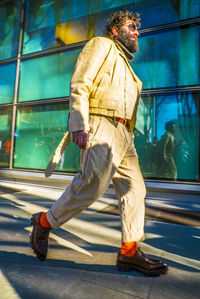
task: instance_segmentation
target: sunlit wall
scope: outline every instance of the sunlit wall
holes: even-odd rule
[[[196,0],[121,0],[56,0],[52,1],[42,0],[11,0],[0,2],[0,168],[15,169],[44,170],[47,166],[51,156],[66,130],[69,110],[69,85],[74,66],[79,53],[87,40],[97,35],[102,35],[102,31],[106,18],[114,10],[127,9],[139,12],[142,20],[141,35],[139,42],[139,51],[131,63],[134,70],[143,82],[143,90],[138,111],[135,135],[135,141],[143,174],[145,178],[169,180],[199,181],[200,175],[199,143],[200,119],[200,19],[200,2]],[[79,149],[71,143],[55,170],[61,172],[76,172],[80,170]]]

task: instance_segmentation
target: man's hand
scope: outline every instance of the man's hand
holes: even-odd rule
[[[86,131],[79,131],[75,132],[72,132],[72,142],[77,145],[80,149],[84,149],[86,148],[87,140],[88,132]]]

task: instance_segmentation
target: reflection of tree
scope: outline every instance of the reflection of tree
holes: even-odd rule
[[[178,170],[178,178],[187,179],[193,179],[197,178],[198,168],[196,161],[198,156],[199,136],[199,120],[198,116],[200,112],[199,95],[196,93],[181,92],[170,96],[166,94],[148,97],[143,97],[144,105],[140,105],[139,119],[142,125],[142,128],[139,124],[141,131],[144,135],[140,135],[139,139],[136,138],[137,148],[139,151],[141,159],[141,165],[145,176],[151,177],[152,175],[156,177],[162,177],[164,173],[159,174],[157,164],[161,164],[154,160],[158,157],[158,148],[153,141],[157,136],[157,126],[162,126],[165,121],[170,119],[170,112],[172,112],[171,121],[174,116],[177,127],[177,131],[174,137],[177,139],[176,158],[176,163]],[[172,108],[168,108],[168,113],[166,110],[167,106]]]
[[[160,95],[158,98],[157,95],[153,95],[147,98],[143,96],[143,101],[144,103],[142,111],[143,122],[143,131],[145,138],[145,143],[152,142],[153,138],[157,138],[157,121],[162,113],[162,105],[165,100],[166,96],[167,95]]]
[[[188,99],[188,95],[186,93],[184,94],[178,94],[176,98],[177,98],[177,102],[178,116],[180,118],[182,118],[182,133],[183,137],[187,139],[191,134],[191,130],[189,126],[188,121],[191,120],[192,116],[193,115],[195,110],[198,111],[198,107],[197,96],[193,95],[191,100]]]
[[[6,36],[6,35],[13,31],[13,26],[15,23],[17,18],[17,14],[18,4],[14,2],[15,3],[5,5],[1,7],[0,8],[0,17],[1,15],[0,30],[2,30],[4,33],[5,38]]]
[[[17,38],[18,38],[18,34],[16,34],[16,30],[19,31],[17,26],[16,28],[16,26],[19,16],[18,11],[19,3],[15,2],[10,3],[12,4],[8,3],[1,6],[0,7],[0,33],[3,32],[0,35],[1,49],[1,53],[3,53],[3,58],[13,54],[12,51],[16,49],[18,43]]]
[[[198,116],[199,114],[199,96],[196,94],[192,94],[191,96],[186,93],[182,94],[178,94],[176,97],[177,100],[178,118],[180,122],[180,130],[182,135],[184,139],[185,140],[193,146],[194,145],[193,143],[194,137],[195,135],[198,139],[198,132],[199,128],[197,127],[193,121],[194,115]]]
[[[55,16],[55,23],[58,24],[61,22],[62,18],[62,11],[65,7],[65,1],[63,0],[61,4],[60,3],[60,8],[61,9],[57,10],[57,6],[55,3],[53,6],[55,13],[54,12]],[[71,1],[69,0],[67,2],[67,10],[66,8],[67,14],[67,20],[70,20],[71,16],[70,18],[71,13],[70,15]],[[59,37],[56,39],[58,47],[59,45],[61,46],[65,45],[65,42],[60,39],[59,41]],[[69,30],[70,26],[70,22],[66,22],[66,27],[65,27],[67,31]],[[60,14],[59,12],[60,10]]]
[[[88,14],[88,22],[87,35],[87,39],[88,39],[92,38],[95,34],[97,28],[96,28],[98,17],[98,13],[104,1],[102,0],[96,0],[90,1],[92,0],[87,0]]]
[[[198,152],[199,144],[199,95],[195,94],[184,94],[177,95],[178,113],[179,127],[181,138],[179,142],[179,154],[178,158],[179,164],[179,174],[181,178],[197,179],[198,168],[197,161],[199,154]]]
[[[10,152],[10,148],[11,142],[10,144],[11,132],[11,126],[12,116],[11,109],[7,108],[8,109],[0,109],[0,166],[4,167],[8,167],[9,166]]]
[[[30,12],[33,18],[33,19],[35,22],[36,24],[36,19],[39,17],[43,16],[43,10],[41,9],[43,1],[44,0],[30,0]]]
[[[180,15],[180,0],[170,0],[170,1],[172,5],[172,6],[176,12],[179,17]]]
[[[55,22],[56,24],[61,22],[63,14],[63,13],[65,6],[67,6],[67,20],[68,18],[70,13],[71,1],[69,0],[68,1],[62,0],[58,0],[60,1],[53,1],[52,7],[54,11]],[[65,3],[66,1],[66,4]]]
[[[178,18],[182,19],[184,18],[188,18],[192,17],[191,12],[195,10],[195,8],[198,12],[199,5],[199,1],[193,0],[170,0],[171,4],[173,8],[177,14]],[[181,14],[186,13],[186,15],[184,16]]]
[[[143,110],[143,115],[144,125],[143,129],[144,131],[145,143],[148,144],[150,140],[151,128],[151,112],[154,106],[154,99],[155,98],[151,97],[145,103]]]
[[[47,19],[50,15],[50,10],[54,17],[55,31],[56,41],[57,46],[61,46],[67,44],[89,39],[93,37],[97,29],[98,15],[104,2],[103,0],[96,0],[92,1],[88,0],[80,4],[80,9],[83,4],[87,5],[88,14],[82,18],[78,18],[72,14],[72,8],[73,2],[64,0],[54,1],[45,7],[42,0],[30,0],[29,7],[30,5],[29,12],[30,10],[29,18],[27,14],[26,20],[27,24],[32,20],[30,25],[25,27],[30,29],[26,33],[31,39],[31,31],[36,33],[38,35],[37,31],[41,31],[42,29],[39,30],[42,24],[47,23]],[[43,27],[43,34],[45,34],[45,31]],[[50,35],[52,31],[49,29]],[[25,42],[30,42],[30,39],[27,41]],[[50,43],[53,41],[47,41]],[[66,12],[64,16],[64,11]]]

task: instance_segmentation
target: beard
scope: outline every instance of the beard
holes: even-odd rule
[[[134,41],[130,36],[130,34],[126,33],[123,29],[119,30],[118,40],[127,48],[129,52],[134,53],[138,51],[138,47],[137,36],[133,37],[136,39]]]

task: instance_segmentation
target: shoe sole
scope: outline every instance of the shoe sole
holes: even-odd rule
[[[158,276],[162,274],[166,274],[168,270],[168,269],[169,268],[165,267],[158,269],[153,270],[149,270],[142,268],[139,267],[135,265],[130,265],[117,262],[116,268],[118,268],[116,269],[123,272],[127,272],[136,270],[142,273],[147,276]]]
[[[34,245],[33,238],[33,230],[32,233],[30,237],[30,242],[31,248],[32,248],[34,253],[35,253],[39,260],[40,259],[42,261],[43,261],[47,258],[46,257],[42,256],[37,250]],[[33,216],[32,215],[31,222],[31,226],[32,224],[34,229],[34,227],[35,217]]]

